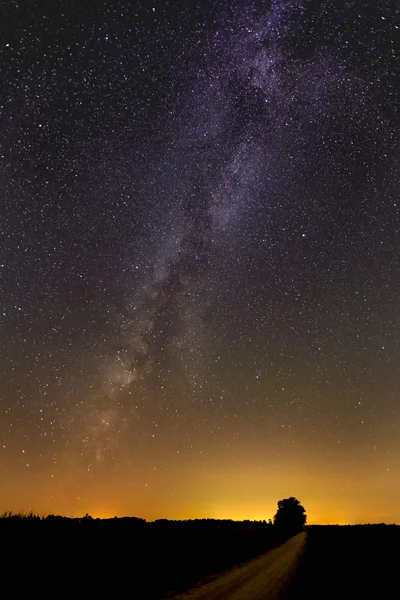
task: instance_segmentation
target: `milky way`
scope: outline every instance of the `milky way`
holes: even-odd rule
[[[182,7],[114,2],[86,8],[73,2],[62,12],[37,1],[30,7],[11,3],[1,9],[1,87],[2,285],[1,476],[7,482],[4,508],[82,512],[103,510],[155,514],[227,514],[233,494],[230,479],[244,481],[253,468],[260,473],[260,490],[256,486],[254,506],[246,499],[248,510],[257,512],[262,497],[292,491],[298,474],[311,501],[327,504],[318,480],[326,472],[350,518],[366,480],[393,487],[398,455],[399,268],[398,69],[399,51],[398,16],[389,2],[376,3],[369,9],[351,1],[338,8],[330,1],[247,2],[213,5],[205,1]],[[18,490],[18,482],[32,490],[28,502]],[[205,491],[217,479],[219,492]]]

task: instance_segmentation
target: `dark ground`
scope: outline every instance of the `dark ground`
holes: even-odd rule
[[[197,581],[252,558],[279,544],[282,540],[269,524],[258,522],[240,522],[207,520],[195,521],[163,521],[147,523],[139,519],[115,519],[105,520],[52,518],[48,520],[32,519],[0,519],[2,589],[11,589],[13,598],[39,591],[42,598],[61,597],[126,597],[141,600],[159,600],[189,588]],[[308,526],[307,548],[302,564],[284,600],[369,599],[400,599],[400,527],[388,525],[363,525],[359,526]]]
[[[145,600],[157,600],[168,597],[190,587],[199,580],[224,570],[238,563],[246,561],[278,545],[283,538],[268,523],[203,520],[195,521],[163,521],[148,523],[139,519],[69,519],[54,517],[50,519],[0,519],[0,538],[6,551],[6,561],[2,564],[3,584],[11,583],[16,594],[36,590],[46,597],[61,589],[75,598],[96,596],[124,597],[128,592],[132,599]]]
[[[308,526],[307,548],[303,562],[285,600],[343,599],[362,600],[372,599],[379,600],[400,598],[400,526],[390,525],[362,525],[358,526]]]

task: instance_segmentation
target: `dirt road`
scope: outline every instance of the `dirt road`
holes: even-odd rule
[[[274,600],[281,598],[297,568],[305,547],[306,533],[300,533],[279,547],[255,559],[244,565],[234,568],[230,571],[203,585],[195,588],[185,593],[174,597],[174,600]]]

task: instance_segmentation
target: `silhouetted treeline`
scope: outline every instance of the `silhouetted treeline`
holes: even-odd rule
[[[129,595],[140,600],[152,600],[165,598],[184,590],[200,580],[252,558],[281,543],[284,538],[278,528],[264,521],[242,521],[203,519],[176,521],[160,519],[151,523],[136,517],[105,519],[94,519],[88,515],[78,519],[72,519],[59,516],[9,515],[0,519],[0,538],[2,546],[2,583],[5,590],[11,584],[15,596],[40,591],[42,597],[61,594],[73,597],[100,595],[114,597]],[[397,567],[400,544],[400,526],[380,524],[376,525],[334,526],[307,526],[307,548],[300,568],[289,591],[288,599],[305,598],[372,598],[390,597],[390,590],[397,589]]]
[[[134,517],[116,517],[103,519],[94,518],[87,514],[82,517],[74,518],[51,514],[44,516],[31,513],[26,514],[9,512],[0,516],[0,532],[22,530],[30,530],[39,528],[43,531],[55,529],[69,530],[74,532],[91,530],[104,531],[134,529],[134,530],[146,528],[147,531],[160,529],[179,530],[246,529],[254,530],[259,529],[266,531],[271,529],[272,523],[264,520],[254,521],[249,520],[237,521],[226,519],[221,520],[208,518],[200,519],[177,520],[161,519],[148,522],[144,518]]]
[[[11,515],[0,520],[0,538],[8,550],[6,573],[11,573],[13,568],[31,573],[29,577],[19,581],[20,585],[47,587],[51,590],[55,580],[64,582],[68,586],[72,586],[72,592],[91,594],[99,591],[117,596],[130,589],[132,597],[142,600],[162,598],[185,589],[199,580],[257,556],[283,541],[282,536],[272,524],[264,521],[242,521],[203,519],[176,521],[160,519],[151,523],[136,517],[104,519],[95,519],[87,515],[79,519],[73,519],[51,515],[47,517]]]

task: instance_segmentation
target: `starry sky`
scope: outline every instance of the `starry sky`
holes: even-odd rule
[[[72,515],[196,518],[269,519],[281,497],[297,496],[306,508],[309,522],[400,522],[400,198],[400,9],[395,1],[327,0],[141,1],[7,0],[0,7],[0,513],[7,510]]]

